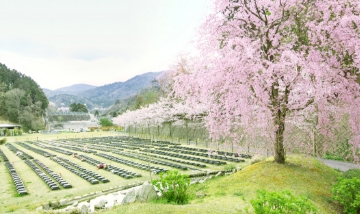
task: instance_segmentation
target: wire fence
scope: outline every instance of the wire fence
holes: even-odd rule
[[[133,126],[125,127],[124,132],[102,132],[64,133],[56,135],[50,134],[42,134],[8,137],[8,142],[17,141],[38,140],[84,138],[98,137],[110,135],[123,135],[130,136],[158,141],[167,141],[192,146],[207,148],[211,151],[223,151],[231,153],[252,154],[258,154],[264,156],[274,156],[274,151],[271,141],[258,135],[251,139],[244,139],[240,142],[215,142],[209,139],[209,134],[205,127],[200,123],[190,122],[186,125],[174,125],[169,123],[162,126],[152,127],[139,127]],[[334,159],[340,159],[353,162],[358,162],[356,157],[360,158],[360,148],[354,148],[349,142],[352,136],[350,129],[346,123],[339,125],[332,129],[332,137],[326,137],[317,130],[310,128],[305,129],[289,124],[286,127],[284,135],[284,146],[287,154],[291,154],[295,153],[311,155],[317,157],[331,156]]]
[[[142,138],[179,143],[207,148],[214,151],[219,150],[227,152],[236,153],[257,154],[265,156],[274,156],[273,143],[267,139],[258,135],[251,139],[245,139],[241,142],[214,142],[209,138],[209,134],[205,127],[200,123],[190,123],[185,126],[183,125],[178,126],[167,123],[162,126],[152,127],[139,127],[133,126],[125,127],[124,131],[127,135]],[[300,128],[294,125],[287,124],[284,134],[284,145],[286,154],[305,154],[317,157],[322,157],[327,156],[333,159],[346,160],[346,161],[357,162],[360,157],[360,149],[351,147],[353,146],[348,143],[352,136],[351,131],[347,124],[343,123],[332,129],[332,137],[326,137],[314,128]]]

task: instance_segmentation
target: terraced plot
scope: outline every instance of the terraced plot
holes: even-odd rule
[[[68,197],[85,194],[92,192],[103,191],[123,185],[127,185],[156,178],[158,173],[170,170],[178,170],[182,173],[186,173],[191,175],[208,173],[223,170],[228,163],[235,164],[241,164],[244,159],[234,154],[226,153],[217,150],[217,155],[213,154],[209,155],[207,148],[194,148],[187,145],[176,144],[164,141],[154,142],[142,139],[120,136],[89,138],[77,139],[62,139],[42,141],[29,141],[10,143],[0,151],[0,163],[4,163],[7,168],[0,168],[0,172],[6,172],[2,176],[9,184],[0,199],[6,203],[10,197],[22,194],[23,196],[14,200],[23,201],[31,200],[36,206],[50,199],[61,197]],[[108,164],[106,169],[97,169],[100,163]]]

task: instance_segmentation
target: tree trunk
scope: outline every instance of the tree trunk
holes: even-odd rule
[[[285,158],[284,139],[285,121],[285,113],[282,113],[279,109],[276,115],[275,122],[276,131],[275,140],[274,150],[275,148],[275,161],[280,164],[284,164],[285,162]]]
[[[171,143],[173,143],[172,130],[172,122],[170,122],[169,125],[170,126],[169,129],[170,132],[169,135],[170,133]]]
[[[160,136],[159,130],[159,126],[158,124],[157,131],[157,137],[159,140],[159,134]]]
[[[186,124],[186,138],[187,144],[189,144],[189,140],[188,131],[188,122],[189,121],[185,120]]]

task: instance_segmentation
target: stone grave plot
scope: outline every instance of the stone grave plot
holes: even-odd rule
[[[104,149],[104,146],[100,147],[101,146],[88,146],[88,148],[95,150],[97,150],[105,152],[110,152],[114,149],[110,148],[106,148],[106,146]]]
[[[21,195],[28,194],[28,193],[22,180],[15,169],[13,165],[9,162],[7,157],[6,156],[3,152],[4,151],[0,150],[0,155],[3,159],[5,162],[5,164],[11,176],[15,186],[17,193]]]
[[[92,150],[91,150],[88,148],[85,149],[84,146],[86,146],[86,144],[82,143],[81,144],[75,143],[77,141],[54,141],[50,142],[45,143],[47,144],[46,147],[50,145],[51,145],[56,148],[57,148],[61,149],[59,147],[68,149],[68,150],[80,152],[89,153],[96,153],[96,151]],[[75,152],[71,152],[72,155]],[[45,146],[44,144],[43,146]]]
[[[131,141],[128,141],[124,142],[112,142],[111,145],[116,147],[120,147],[126,149],[137,150],[141,148],[151,148],[150,141],[149,143],[145,142],[137,142]]]
[[[199,162],[211,164],[216,165],[226,165],[227,163],[223,161],[214,160],[201,158],[196,157],[192,156],[183,155],[178,153],[169,152],[165,151],[159,151],[160,149],[158,150],[151,150],[152,153],[161,154],[159,155],[169,156],[175,158],[181,159],[194,162],[194,161]]]
[[[121,147],[125,149],[137,150],[141,148],[152,148],[157,145],[157,146],[161,146],[176,145],[169,142],[152,142],[149,140],[135,138],[133,139],[126,138],[128,139],[126,141],[122,141],[120,140],[117,142],[113,142],[110,144],[117,147]]]
[[[169,170],[161,168],[160,167],[150,166],[144,164],[135,162],[128,160],[120,158],[118,158],[114,156],[102,153],[96,153],[98,154],[94,154],[99,156],[110,160],[116,162],[130,166],[136,168],[147,171],[150,171],[157,174],[158,173],[162,172],[166,172]],[[149,168],[150,167],[150,170]]]
[[[205,151],[199,152],[197,148],[181,147],[182,148],[176,147],[178,148],[158,148],[161,150],[169,151],[171,152],[184,154],[188,154],[196,156],[208,157],[214,159],[228,161],[239,163],[240,162],[245,162],[245,160],[244,159],[234,158],[230,156],[225,156],[225,152],[218,151],[222,154],[224,154],[224,155],[213,155],[215,154],[208,155],[210,154],[203,152]],[[217,152],[216,152],[217,154],[219,153]]]
[[[96,173],[81,166],[66,159],[61,157],[57,157],[61,160],[65,162],[75,168],[85,173],[86,174],[95,178],[103,183],[106,183],[110,181],[106,178]]]
[[[77,168],[73,167],[60,159],[61,158],[55,157],[51,157],[50,159],[58,163],[73,173],[77,175],[87,181],[91,183],[92,184],[97,184],[100,182],[95,178],[93,177],[88,175],[81,171],[76,169]]]
[[[6,147],[15,154],[22,160],[27,159],[32,159],[34,158],[30,155],[29,155],[23,151],[21,150],[20,150],[13,145],[9,143],[5,145],[7,146]]]
[[[104,169],[111,172],[113,172],[112,173],[120,176],[124,178],[128,179],[136,177],[141,177],[141,175],[137,173],[132,172],[128,170],[123,169],[119,167],[114,166],[109,164],[107,169]],[[102,163],[104,162],[102,162],[93,158],[83,155],[79,155],[76,157],[84,161],[95,166],[97,166]]]
[[[0,150],[0,155],[2,158],[4,162],[5,162],[9,161],[6,155],[5,155],[1,149]]]
[[[155,141],[157,142],[152,142],[152,145],[162,147],[165,145],[172,146],[180,145],[182,144],[176,143],[172,143],[168,141]]]
[[[82,147],[83,148],[79,147],[78,147],[71,145],[73,146],[65,145],[60,146],[62,147],[70,150],[83,152],[88,153],[96,153],[96,151],[94,150],[86,149],[86,150]]]
[[[34,147],[30,146],[26,143],[20,142],[18,142],[16,143],[23,147],[36,153],[42,155],[46,157],[52,157],[57,156],[41,149],[38,149]]]
[[[205,168],[206,166],[207,165],[198,163],[194,162],[191,162],[179,159],[177,159],[165,156],[150,154],[148,154],[153,152],[154,151],[147,149],[143,149],[141,150],[139,151],[142,152],[144,155],[156,158],[168,160],[173,162],[177,162],[180,163],[194,166],[202,168]]]
[[[218,150],[214,150],[212,151],[216,153],[219,155],[214,155],[214,157],[221,155],[231,156],[240,158],[244,158],[251,159],[252,157],[251,155],[245,154],[240,154],[236,153],[228,152]],[[203,154],[206,153],[206,155],[208,155],[209,149],[202,149],[190,147],[186,147],[179,145],[175,145],[177,146],[170,146],[170,148],[173,148],[183,150],[187,150],[192,152],[197,151]]]
[[[124,149],[115,147],[110,144],[106,143],[90,143],[90,145],[86,145],[88,149],[91,149],[96,151],[111,152],[114,150],[121,151],[125,150]],[[77,146],[80,146],[84,147],[84,144],[80,145]]]
[[[184,170],[188,170],[188,167],[186,166],[181,165],[172,163],[170,162],[164,161],[157,159],[149,158],[143,155],[137,154],[138,153],[116,152],[115,151],[112,153],[118,154],[123,156],[137,159],[151,163],[160,165],[164,165],[170,167],[172,167],[178,169]]]
[[[34,163],[36,163],[41,168],[45,171],[61,185],[62,187],[67,189],[68,188],[72,188],[72,185],[70,184],[66,181],[58,174],[57,174],[44,164],[38,160],[36,159],[32,161],[34,161]]]
[[[52,142],[48,142],[36,143],[34,142],[33,144],[40,147],[61,153],[62,154],[68,155],[72,155],[74,153],[73,151],[78,151],[85,152],[81,149],[73,146],[73,144],[69,144],[68,142],[58,142],[50,141]],[[66,148],[70,150],[65,150],[62,148]],[[71,150],[73,150],[72,151],[68,151]]]
[[[34,163],[29,160],[25,160],[25,163],[30,166],[33,171],[49,186],[51,190],[58,190],[60,189],[59,185],[54,182],[46,173],[38,168]]]
[[[16,171],[13,166],[10,162],[6,162],[5,164],[9,171],[15,186],[17,193],[21,195],[28,194],[28,193],[22,180]]]
[[[136,150],[140,149],[140,145],[135,146],[126,144],[127,143],[119,143],[115,142],[117,143],[112,143],[111,146],[114,147],[124,149]]]
[[[59,153],[67,155],[71,155],[74,153],[72,152],[58,148],[59,147],[45,146],[45,148]]]
[[[109,152],[113,150],[119,150],[116,148],[122,147],[121,151],[130,150],[136,150],[146,148],[152,148],[155,150],[163,150],[175,153],[188,154],[193,156],[183,155],[179,157],[173,157],[177,155],[176,154],[153,152],[159,154],[156,158],[160,158],[161,155],[166,157],[161,157],[161,158],[166,160],[184,164],[187,164],[199,167],[206,167],[206,163],[217,165],[227,164],[225,161],[229,161],[238,163],[240,162],[244,162],[245,160],[238,158],[234,158],[240,156],[236,153],[232,153],[220,151],[217,151],[217,155],[213,154],[209,156],[208,149],[186,147],[171,143],[167,141],[152,142],[150,146],[150,140],[146,140],[135,138],[119,136],[117,137],[105,138],[105,140],[101,138],[93,139],[84,139],[70,142],[66,142],[66,144],[71,144],[73,148],[77,148],[76,151],[82,151],[85,142],[91,149],[96,150],[102,151]],[[80,148],[75,147],[75,142],[79,142]],[[195,157],[198,156],[209,158],[211,160]],[[251,157],[246,155],[240,155],[246,157]],[[95,147],[89,145],[96,145]],[[194,163],[196,162],[202,162],[200,163]],[[167,163],[163,164],[166,165]]]

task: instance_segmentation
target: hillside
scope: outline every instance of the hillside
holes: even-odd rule
[[[94,86],[86,84],[76,84],[69,86],[56,89],[57,90],[52,90],[44,88],[43,89],[44,92],[48,98],[49,98],[56,95],[62,94],[66,94],[75,95],[79,93],[80,92],[87,90],[93,89],[97,87],[98,86]]]
[[[44,114],[49,102],[47,98],[44,93],[36,82],[32,78],[25,75],[13,69],[8,68],[6,65],[0,63],[0,118],[10,121],[10,122],[20,124],[26,130],[30,129],[35,130],[42,129],[44,126],[42,115]]]
[[[228,176],[213,178],[203,183],[200,183],[190,186],[189,192],[192,197],[191,203],[184,205],[179,205],[159,203],[136,203],[123,206],[117,206],[112,209],[102,213],[114,214],[117,213],[152,213],[156,214],[191,213],[220,213],[254,213],[250,200],[256,197],[257,191],[261,189],[272,191],[290,190],[295,195],[304,195],[315,205],[319,213],[340,213],[339,208],[331,197],[330,188],[336,180],[341,174],[316,160],[312,158],[308,158],[297,156],[292,156],[287,159],[286,164],[278,164],[272,161],[266,161],[251,165],[236,173]],[[198,198],[194,196],[200,191],[204,192],[207,196]]]
[[[86,84],[75,84],[70,86],[69,86],[56,89],[57,91],[61,91],[77,93],[88,90],[96,88],[97,86],[90,85]]]
[[[136,94],[126,98],[119,100],[116,101],[115,104],[106,109],[107,110],[102,113],[113,115],[114,118],[114,112],[116,115],[121,114],[127,110],[133,110],[138,109],[144,106],[154,103],[158,101],[161,95],[161,91],[159,87],[156,85],[152,85],[142,89]]]
[[[79,93],[78,96],[85,98],[92,102],[101,106],[102,107],[108,107],[114,104],[117,100],[121,100],[132,96],[138,93],[142,89],[147,87],[151,85],[151,81],[161,74],[161,72],[149,72],[144,74],[136,76],[124,82],[117,82],[99,87]]]
[[[56,95],[63,94],[71,94],[69,93],[64,91],[52,90],[44,88],[42,88],[43,91],[45,95],[49,98]]]
[[[65,107],[69,107],[71,103],[77,103],[86,104],[86,105],[88,109],[92,109],[96,107],[97,105],[86,99],[79,96],[68,94],[60,94],[52,96],[49,99],[49,101],[55,103],[56,105],[56,106],[60,107],[64,106]]]
[[[121,100],[135,96],[138,93],[143,89],[151,85],[151,81],[161,74],[161,72],[149,72],[141,75],[138,75],[124,82],[117,82],[98,87],[82,84],[77,84],[72,86],[60,88],[56,90],[43,89],[49,100],[59,106],[63,103],[66,106],[70,105],[73,102],[77,102],[86,104],[89,109],[93,109],[95,107],[101,107],[105,108],[109,107],[114,104],[117,100]]]

